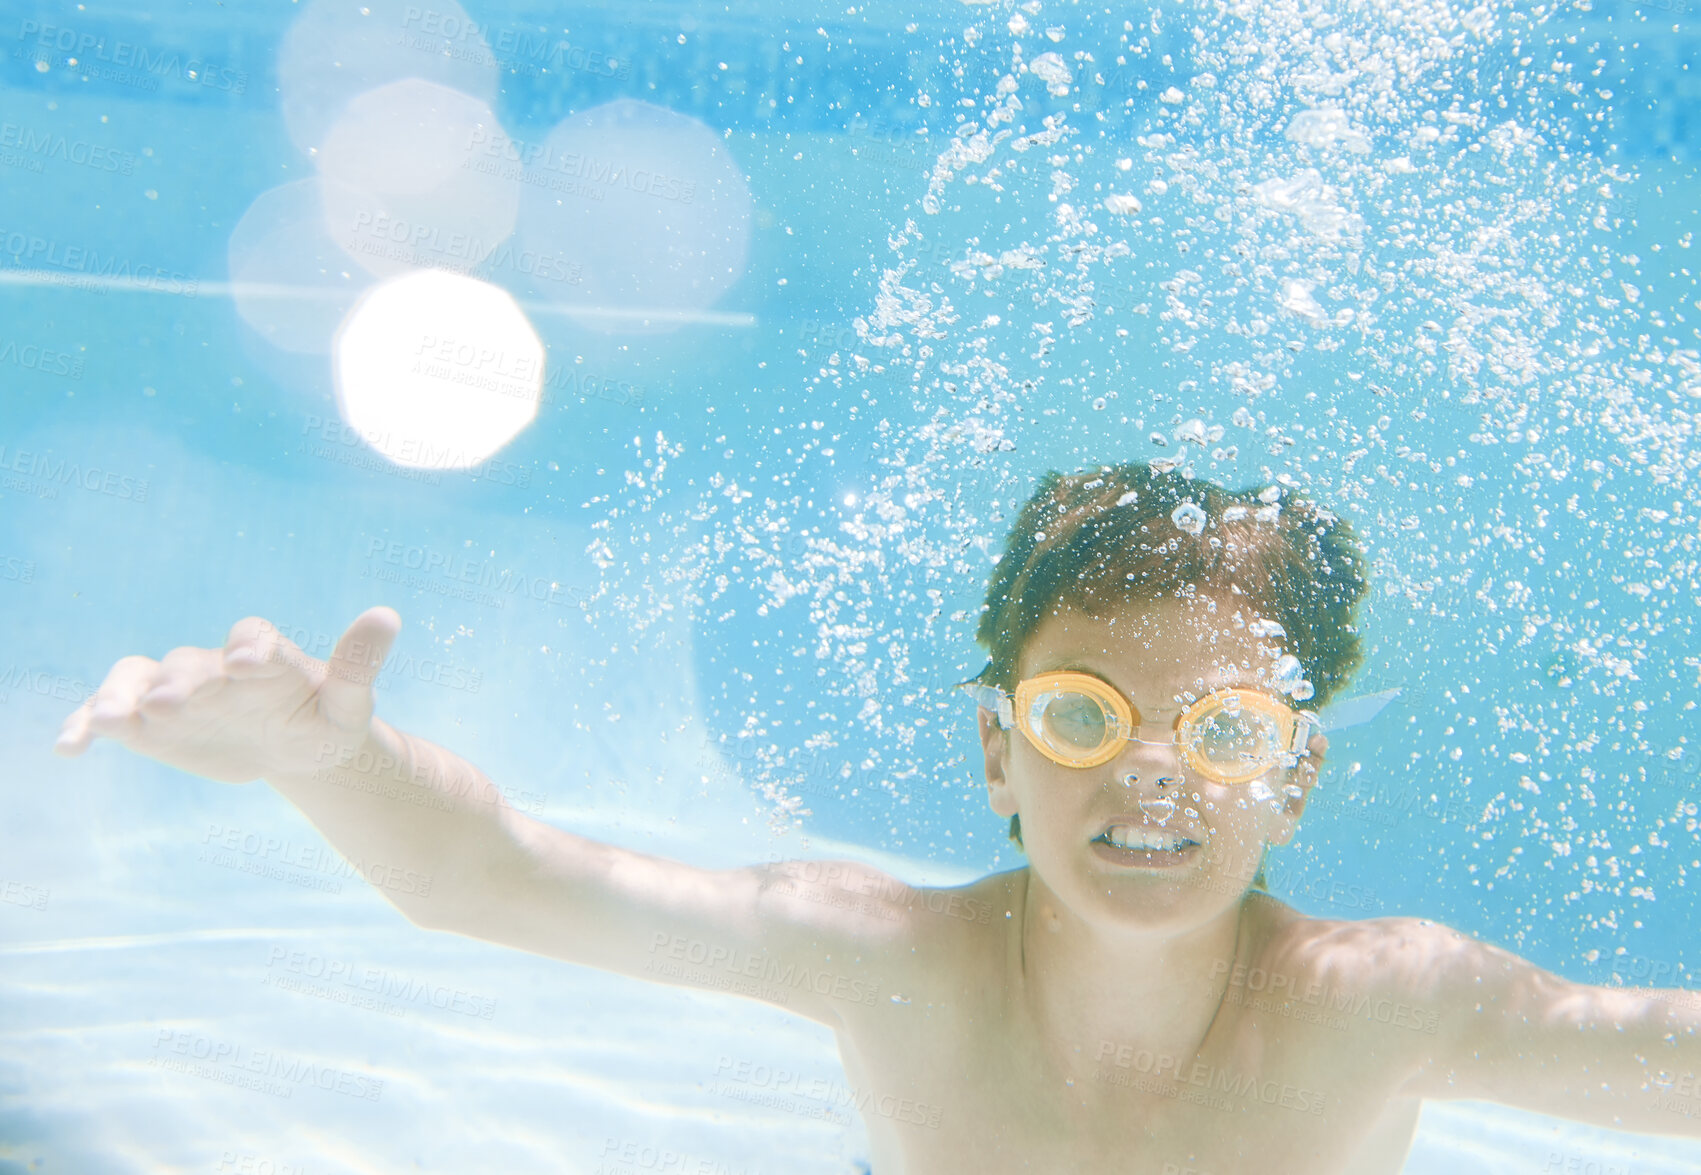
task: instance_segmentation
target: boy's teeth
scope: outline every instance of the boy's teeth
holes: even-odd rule
[[[1131,826],[1114,826],[1106,832],[1105,839],[1115,846],[1135,849],[1177,851],[1194,842],[1174,834],[1151,829]]]

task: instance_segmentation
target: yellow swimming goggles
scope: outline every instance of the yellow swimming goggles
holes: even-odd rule
[[[997,715],[1001,728],[1017,727],[1040,752],[1061,765],[1078,768],[1096,767],[1116,757],[1125,742],[1175,746],[1183,765],[1199,775],[1225,785],[1248,782],[1275,768],[1295,766],[1320,723],[1312,713],[1294,710],[1268,692],[1247,688],[1226,688],[1213,691],[1184,709],[1174,722],[1172,740],[1140,739],[1141,716],[1125,696],[1100,678],[1082,672],[1064,671],[1038,675],[1019,683],[1014,695],[974,681],[961,686],[984,708]]]

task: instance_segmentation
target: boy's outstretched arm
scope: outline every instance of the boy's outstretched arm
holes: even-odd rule
[[[1407,1084],[1406,1093],[1426,1098],[1489,1100],[1541,1113],[1628,1131],[1701,1138],[1701,993],[1674,989],[1660,990],[1599,987],[1567,981],[1518,957],[1440,925],[1414,919],[1398,919],[1400,970],[1412,998],[1438,1010],[1441,1029],[1434,1049]]]
[[[160,660],[130,656],[116,663],[96,694],[66,720],[55,749],[78,756],[99,736],[191,773],[231,783],[264,778],[307,816],[327,839],[412,923],[649,980],[745,995],[835,1027],[852,1005],[875,1006],[896,980],[878,973],[894,937],[906,933],[907,912],[894,907],[889,921],[852,914],[823,895],[800,894],[793,864],[710,871],[582,838],[516,812],[478,768],[426,740],[400,732],[374,717],[372,685],[401,626],[395,611],[374,607],[355,619],[326,663],[307,655],[264,620],[252,617],[233,626],[224,649],[177,648]],[[837,877],[864,877],[867,883],[835,889],[891,892],[890,878],[855,863],[834,862]]]

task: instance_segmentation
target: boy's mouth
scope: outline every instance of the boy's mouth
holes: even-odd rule
[[[1129,866],[1162,867],[1179,865],[1191,860],[1201,847],[1198,842],[1171,831],[1146,825],[1113,824],[1091,842],[1098,857],[1111,863]]]

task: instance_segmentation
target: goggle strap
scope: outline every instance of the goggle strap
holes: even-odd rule
[[[1002,729],[1010,729],[1014,724],[1014,716],[1012,700],[1008,694],[991,686],[979,683],[971,682],[962,687],[981,707],[995,714]]]
[[[1321,727],[1316,718],[1303,711],[1296,711],[1292,743],[1288,749],[1290,753],[1301,754],[1305,751],[1314,732]]]

